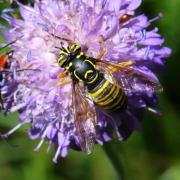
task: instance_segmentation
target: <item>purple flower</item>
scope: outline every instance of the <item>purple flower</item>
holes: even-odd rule
[[[64,70],[58,66],[57,57],[59,53],[56,47],[65,46],[69,45],[67,41],[60,40],[56,36],[72,39],[83,48],[85,53],[92,57],[97,57],[102,48],[99,42],[101,36],[106,48],[106,52],[102,58],[112,63],[118,63],[130,60],[134,62],[131,68],[132,72],[119,71],[114,75],[116,79],[121,85],[128,99],[128,106],[126,110],[115,116],[111,117],[96,107],[97,121],[95,132],[95,142],[101,144],[112,139],[114,130],[119,140],[124,140],[135,130],[139,129],[143,111],[146,108],[156,113],[158,113],[155,109],[157,102],[156,92],[161,89],[157,78],[153,71],[164,67],[164,59],[170,55],[171,51],[169,48],[161,46],[164,40],[158,33],[158,29],[155,28],[149,31],[147,29],[153,20],[149,20],[144,14],[135,15],[135,9],[141,4],[141,0],[117,0],[113,1],[107,0],[79,0],[69,1],[47,0],[45,1],[36,1],[33,7],[23,5],[19,3],[21,19],[8,15],[8,11],[4,11],[1,16],[9,22],[11,28],[3,30],[7,41],[18,40],[10,46],[14,51],[9,70],[13,73],[7,77],[3,87],[1,89],[1,94],[5,97],[3,105],[5,113],[12,112],[19,112],[19,123],[15,128],[4,135],[6,137],[13,133],[18,128],[27,123],[31,124],[28,134],[31,139],[41,138],[41,139],[35,150],[39,150],[44,141],[48,140],[49,144],[48,151],[53,143],[56,148],[56,152],[53,161],[57,162],[58,156],[65,157],[70,148],[76,149],[80,149],[79,140],[77,134],[77,130],[74,124],[74,111],[72,105],[72,85],[58,86],[59,79],[58,74]],[[91,105],[94,103],[88,101]]]

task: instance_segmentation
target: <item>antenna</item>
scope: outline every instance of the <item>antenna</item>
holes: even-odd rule
[[[50,33],[51,35],[61,40],[69,42],[73,44],[77,44],[74,40],[70,39],[69,39],[65,37],[58,36],[52,33]]]

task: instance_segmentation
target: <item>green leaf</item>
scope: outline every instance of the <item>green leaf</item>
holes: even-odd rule
[[[179,173],[180,167],[180,163],[175,163],[177,164],[173,165],[162,174],[158,179],[159,180],[179,180],[180,178],[180,171]]]

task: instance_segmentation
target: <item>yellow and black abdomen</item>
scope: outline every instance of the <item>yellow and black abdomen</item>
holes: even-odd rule
[[[127,105],[127,98],[123,90],[120,85],[119,85],[115,82],[110,82],[110,80],[106,78],[105,78],[103,74],[99,74],[99,76],[95,82],[94,80],[94,82],[95,84],[89,84],[88,87],[88,91],[89,95],[93,101],[93,102],[99,106],[103,109],[112,112],[118,112],[123,111],[126,109]],[[97,80],[98,82],[96,83]]]

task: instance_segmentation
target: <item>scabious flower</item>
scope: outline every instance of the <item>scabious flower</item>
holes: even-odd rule
[[[157,103],[156,91],[154,87],[153,82],[158,86],[159,82],[153,71],[157,71],[163,67],[165,62],[164,59],[170,55],[170,49],[161,45],[165,41],[158,33],[158,29],[146,30],[154,19],[149,20],[144,14],[135,15],[135,9],[140,6],[141,0],[80,0],[36,0],[33,7],[18,3],[21,19],[8,14],[10,10],[4,10],[1,16],[9,22],[10,28],[4,28],[4,33],[6,38],[9,42],[16,39],[18,40],[10,46],[14,52],[10,67],[12,74],[7,77],[1,90],[4,100],[3,107],[5,113],[12,112],[19,112],[19,124],[3,136],[6,137],[13,133],[18,128],[27,123],[31,124],[28,134],[31,139],[41,138],[35,150],[38,150],[46,139],[49,142],[48,151],[53,143],[56,150],[53,160],[56,163],[58,156],[65,157],[70,148],[76,149],[80,149],[74,121],[74,115],[72,107],[72,88],[71,83],[62,87],[57,85],[59,80],[58,75],[63,69],[58,66],[56,48],[62,43],[69,45],[55,36],[59,36],[72,39],[82,47],[87,55],[94,57],[102,50],[97,38],[102,36],[107,50],[102,59],[115,63],[131,60],[135,63],[133,66],[139,74],[144,75],[144,79],[137,74],[131,74],[119,72],[115,74],[115,78],[121,82],[125,82],[124,90],[128,99],[128,109],[112,120],[108,116],[97,109],[97,116],[96,143],[102,144],[107,141],[112,140],[114,130],[119,140],[124,140],[135,130],[139,128],[139,122],[141,119],[143,111],[146,108],[153,111]],[[123,15],[128,15],[127,20],[123,21]]]

